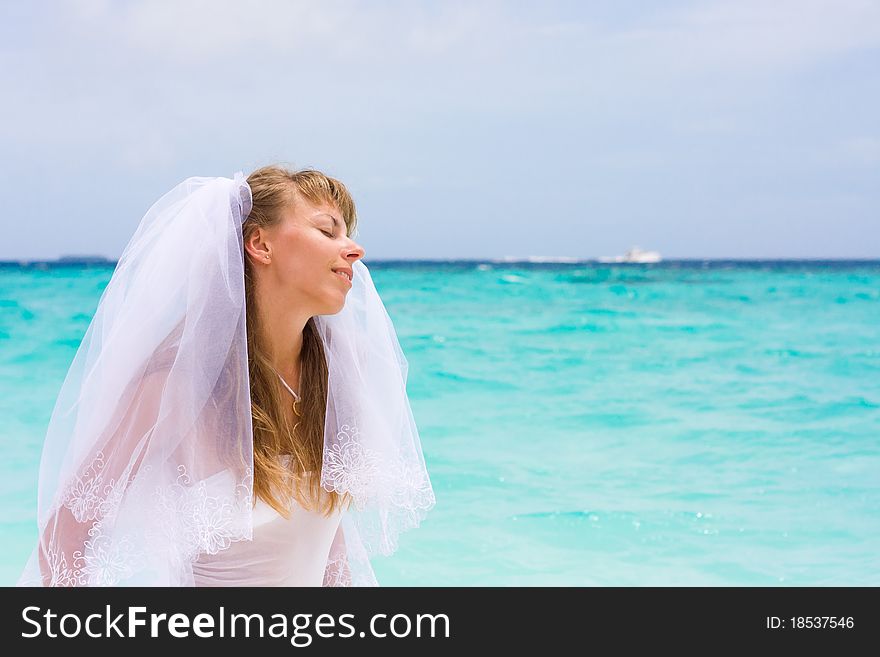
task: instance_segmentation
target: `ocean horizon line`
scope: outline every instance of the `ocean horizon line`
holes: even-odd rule
[[[666,257],[656,262],[641,262],[609,261],[606,256],[580,258],[567,256],[505,256],[501,257],[436,257],[414,258],[389,257],[381,258],[365,258],[365,262],[379,264],[429,264],[434,263],[461,264],[588,264],[611,265],[649,265],[654,266],[672,263],[865,263],[880,263],[880,257],[830,257],[808,256],[780,256],[776,257],[756,256],[696,256]],[[0,266],[19,266],[23,267],[45,265],[51,266],[108,265],[116,265],[119,260],[100,256],[62,256],[54,259],[27,258],[13,259],[0,259]]]

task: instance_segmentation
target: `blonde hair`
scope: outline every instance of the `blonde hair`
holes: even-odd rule
[[[345,502],[350,503],[349,495],[325,490],[320,487],[328,384],[328,370],[322,341],[312,318],[304,325],[301,355],[300,419],[292,426],[282,409],[293,405],[293,398],[283,389],[267,355],[263,332],[256,306],[254,266],[245,254],[246,321],[253,433],[254,493],[287,518],[292,498],[307,509],[331,513]],[[269,227],[281,222],[282,210],[303,198],[315,205],[330,204],[338,209],[345,223],[347,235],[351,236],[356,229],[356,212],[354,203],[346,187],[339,181],[313,169],[290,170],[281,165],[268,165],[253,171],[247,178],[254,204],[242,227],[244,244],[257,227]],[[308,478],[306,494],[299,486],[304,477]],[[280,457],[290,455],[289,466],[280,461]]]

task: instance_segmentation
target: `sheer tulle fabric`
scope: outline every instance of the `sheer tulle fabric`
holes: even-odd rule
[[[408,364],[397,339],[393,324],[376,290],[368,269],[360,260],[353,264],[353,286],[346,299],[344,310],[338,314],[317,316],[316,324],[324,343],[329,372],[329,385],[321,485],[327,490],[351,493],[356,505],[350,512],[349,531],[354,530],[367,555],[389,555],[397,549],[397,537],[401,532],[417,526],[436,501],[427,473],[418,433],[406,392]]]
[[[338,315],[318,317],[330,369],[322,482],[328,490],[351,491],[356,505],[329,519],[294,508],[288,521],[258,499],[254,509],[253,448],[248,371],[241,225],[251,207],[250,190],[241,172],[231,178],[188,178],[151,206],[122,255],[64,381],[48,426],[40,467],[37,510],[38,542],[17,584],[27,586],[378,585],[368,559],[395,550],[399,532],[417,525],[434,501],[405,391],[406,365],[393,328],[363,263],[357,262],[350,300]]]

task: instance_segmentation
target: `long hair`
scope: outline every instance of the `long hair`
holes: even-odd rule
[[[295,499],[305,508],[330,514],[340,506],[351,501],[348,495],[322,489],[320,479],[323,457],[324,431],[328,389],[328,369],[322,341],[312,318],[304,325],[301,355],[299,418],[292,427],[284,409],[293,407],[293,399],[282,385],[267,356],[263,329],[257,312],[254,267],[245,251],[246,326],[253,430],[254,493],[285,517],[289,514],[291,500]],[[341,212],[349,237],[356,230],[356,209],[348,190],[341,182],[313,169],[290,170],[280,165],[268,165],[255,170],[247,178],[253,201],[252,209],[242,227],[244,244],[257,227],[269,227],[280,223],[283,209],[295,203],[298,196],[314,204],[331,203]],[[279,459],[283,456],[290,456],[288,465]]]

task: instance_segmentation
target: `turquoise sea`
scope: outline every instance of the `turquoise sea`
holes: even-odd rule
[[[402,535],[399,552],[373,562],[381,585],[713,585],[727,586],[880,585],[880,261],[672,261],[647,265],[510,262],[367,262],[410,362],[408,388],[438,504],[419,528]],[[1,519],[0,585],[14,585],[36,539],[36,482],[41,447],[56,395],[115,265],[9,265],[0,265],[0,488],[6,510]]]

